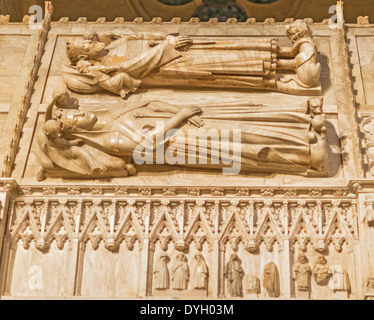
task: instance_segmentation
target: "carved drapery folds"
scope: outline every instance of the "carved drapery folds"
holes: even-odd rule
[[[236,173],[281,173],[301,175],[326,175],[327,154],[326,141],[326,119],[323,113],[323,98],[310,98],[308,102],[296,107],[265,105],[258,103],[213,103],[209,105],[180,106],[164,101],[141,101],[134,103],[124,102],[124,108],[117,107],[112,110],[89,106],[89,111],[82,111],[78,101],[70,97],[65,88],[54,88],[52,101],[47,108],[43,128],[38,135],[40,170],[36,173],[39,182],[50,176],[61,176],[74,178],[125,177],[134,175],[145,168],[134,164],[143,164],[138,134],[148,129],[151,146],[147,146],[147,164],[152,164],[150,159],[157,159],[157,165],[168,164],[197,169],[227,169],[228,155],[232,154]],[[275,39],[206,37],[200,38],[157,32],[140,32],[126,35],[113,32],[97,32],[89,30],[81,37],[66,41],[66,59],[62,64],[61,75],[67,89],[80,94],[115,94],[127,99],[130,94],[139,95],[141,89],[165,87],[171,89],[190,90],[194,88],[209,88],[249,92],[266,90],[296,95],[312,96],[321,95],[321,65],[318,61],[318,54],[310,26],[303,20],[295,20],[285,26],[285,34],[293,45],[281,47]],[[187,135],[192,127],[205,129],[210,136],[212,130],[222,130],[214,140],[224,140],[226,130],[230,131],[229,144],[218,149],[209,143],[207,155],[200,154],[197,162],[186,159],[205,143],[201,137],[194,143],[190,136],[183,142],[172,137],[155,141],[154,135],[162,130],[156,126],[164,118],[164,136],[177,129]],[[178,148],[178,161],[171,163],[159,160],[161,149],[167,146]],[[212,165],[205,166],[207,158],[212,160]],[[243,151],[238,155],[238,143]],[[211,194],[220,195],[218,189]],[[218,164],[213,160],[218,157]],[[166,190],[166,195],[173,190]]]
[[[66,47],[67,56],[70,62],[65,63],[62,70],[63,79],[69,89],[81,93],[93,93],[105,90],[125,98],[129,94],[136,92],[139,86],[147,88],[158,86],[191,88],[196,86],[230,88],[238,88],[250,90],[267,90],[299,95],[321,95],[320,78],[321,66],[318,62],[316,48],[309,26],[302,20],[297,20],[286,27],[287,37],[292,41],[293,47],[279,47],[276,40],[200,40],[194,40],[186,36],[175,36],[159,33],[142,33],[123,36],[109,32],[103,33],[88,32],[84,38],[68,41]],[[292,75],[286,74],[284,70],[293,71]],[[139,41],[147,44],[139,46]]]
[[[212,169],[212,165],[207,165],[207,160],[219,158],[213,167],[226,173],[228,160],[232,162],[230,170],[245,173],[257,172],[264,173],[283,173],[301,175],[316,174],[325,175],[327,162],[326,121],[323,112],[323,99],[317,98],[311,99],[298,107],[279,111],[279,107],[256,105],[250,103],[225,105],[210,105],[187,107],[182,107],[159,101],[125,104],[126,111],[105,110],[81,111],[77,100],[70,97],[64,89],[57,88],[53,94],[53,100],[47,108],[43,130],[38,133],[37,140],[39,148],[40,171],[36,174],[39,181],[44,180],[47,173],[69,176],[73,178],[124,177],[135,175],[138,170],[146,170],[140,164],[152,164],[154,160],[162,157],[158,165],[170,163],[166,159],[171,148],[177,148],[177,160],[171,164],[177,167],[187,167],[197,170]],[[151,128],[145,142],[139,143],[139,130]],[[197,132],[198,139],[191,136],[191,125],[209,133],[205,136]],[[206,154],[201,152],[194,161],[190,161],[191,154],[195,153],[206,143]],[[221,188],[212,188],[212,196],[223,196]],[[171,188],[165,188],[164,196],[170,196],[176,194]],[[213,131],[217,133],[212,144],[208,143],[209,138]],[[178,130],[179,141],[176,136],[168,137],[173,131]],[[166,119],[162,129],[158,128],[160,119]],[[163,133],[165,137],[160,143],[158,136]],[[270,190],[264,190],[264,195],[271,196]],[[221,142],[226,138],[231,143],[226,145]],[[261,125],[265,121],[269,124]],[[233,154],[232,160],[228,157]]]

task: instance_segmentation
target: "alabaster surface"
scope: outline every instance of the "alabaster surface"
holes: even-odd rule
[[[2,174],[0,181],[1,298],[7,299],[48,298],[191,299],[372,299],[374,272],[374,185],[372,180],[373,108],[371,102],[373,26],[369,24],[344,24],[341,13],[338,20],[346,29],[332,28],[326,23],[313,23],[310,19],[284,22],[200,23],[196,20],[164,22],[160,20],[110,23],[103,20],[92,22],[85,20],[51,22],[53,7],[47,2],[45,19],[39,31],[31,31],[26,24],[8,23],[0,26],[0,107]],[[213,165],[153,163],[137,164],[132,156],[136,147],[132,140],[137,129],[153,130],[158,119],[165,120],[167,129],[219,129],[218,138],[224,137],[223,129],[239,129],[244,133],[240,142],[245,149],[238,157],[242,165],[238,174],[224,175],[222,163]],[[218,152],[209,144],[208,155],[221,155],[234,149],[230,144]],[[149,154],[157,157],[156,147]]]

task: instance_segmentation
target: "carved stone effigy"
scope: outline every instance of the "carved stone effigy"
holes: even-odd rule
[[[338,6],[336,30],[326,21],[321,23],[308,19],[279,22],[272,18],[258,23],[253,17],[243,24],[232,18],[225,23],[213,19],[207,24],[195,18],[185,23],[178,17],[168,23],[157,17],[147,23],[143,16],[129,22],[119,18],[112,22],[103,17],[93,23],[84,17],[72,22],[67,18],[51,23],[52,6],[48,5],[41,31],[31,32],[26,24],[17,27],[22,31],[22,40],[15,44],[13,26],[5,15],[0,30],[0,54],[6,58],[0,80],[10,85],[0,87],[1,111],[9,114],[1,131],[3,144],[0,189],[1,297],[46,297],[192,299],[373,299],[374,231],[374,184],[371,180],[374,112],[368,102],[373,99],[371,62],[374,58],[373,25],[365,24],[344,26],[341,2]],[[351,62],[355,68],[348,72]]]
[[[62,70],[63,79],[68,88],[79,93],[94,93],[104,89],[125,98],[128,94],[136,91],[140,85],[144,87],[211,87],[256,90],[269,90],[301,95],[321,95],[320,78],[321,66],[318,62],[316,47],[309,27],[303,20],[298,20],[286,27],[287,36],[293,43],[293,47],[281,47],[276,45],[276,40],[231,41],[194,40],[186,36],[175,36],[157,33],[144,33],[122,36],[109,32],[105,33],[88,33],[84,38],[67,42],[66,49],[70,64],[66,63]],[[282,70],[293,71],[294,75],[282,75]]]
[[[209,275],[209,271],[206,263],[204,257],[199,253],[195,255],[196,264],[194,269],[193,278],[193,285],[194,289],[207,289],[208,279]]]
[[[329,279],[330,279],[331,275],[327,261],[325,257],[321,255],[321,256],[318,257],[316,262],[313,268],[313,275],[314,279],[317,284],[322,285],[326,284]]]
[[[277,267],[275,263],[271,262],[266,265],[265,265],[263,273],[263,286],[265,289],[269,297],[277,298],[280,294],[280,287],[279,272]]]
[[[158,290],[162,290],[170,288],[169,287],[169,273],[167,264],[168,256],[164,254],[160,256],[159,260],[155,266],[154,273],[154,288]]]
[[[297,261],[294,265],[293,270],[294,274],[294,278],[297,285],[297,291],[307,293],[307,298],[309,298],[309,295],[311,287],[311,275],[312,271],[308,263],[308,259],[304,253],[300,253]]]
[[[54,93],[54,100],[48,106],[43,130],[38,137],[41,161],[41,170],[38,174],[38,180],[44,180],[44,172],[57,166],[84,177],[103,176],[126,176],[135,174],[134,159],[144,157],[139,154],[145,150],[152,163],[161,148],[165,148],[165,139],[154,144],[159,131],[156,127],[159,120],[166,119],[163,130],[167,141],[174,137],[167,138],[168,131],[179,129],[187,138],[170,145],[180,148],[176,165],[201,169],[222,168],[233,153],[233,166],[239,164],[238,172],[284,172],[296,174],[306,174],[310,171],[321,172],[325,170],[327,158],[326,151],[326,135],[325,118],[322,112],[322,99],[313,99],[298,108],[281,111],[270,106],[246,104],[235,104],[228,107],[224,105],[192,106],[183,107],[160,101],[126,104],[124,112],[104,109],[97,111],[87,111],[83,112],[79,109],[77,101],[70,102],[69,95],[58,88]],[[190,141],[191,126],[208,130],[226,129],[231,137],[229,145],[219,151],[219,141],[224,138],[222,132],[217,134],[216,141],[217,146],[208,146],[209,137],[200,137],[198,141]],[[197,162],[188,163],[191,150],[196,154],[202,144],[207,144],[207,155],[199,156]],[[147,127],[153,129],[147,137],[150,147],[143,143],[136,143],[140,129]],[[207,158],[222,158],[215,166],[205,166]],[[241,132],[239,139],[235,140],[236,131],[232,127]],[[65,101],[60,104],[61,95]],[[242,154],[235,154],[239,148]],[[268,125],[260,125],[265,121]]]

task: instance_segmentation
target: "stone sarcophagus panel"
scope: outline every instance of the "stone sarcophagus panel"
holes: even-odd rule
[[[102,184],[100,200],[96,197],[98,190],[85,187],[47,187],[42,191],[32,188],[21,187],[17,197],[10,205],[12,226],[6,244],[9,266],[5,290],[9,296],[80,296],[98,298],[144,297],[148,296],[190,298],[229,297],[256,298],[285,298],[290,295],[300,298],[359,298],[358,284],[359,276],[356,261],[360,256],[355,244],[359,236],[358,227],[359,216],[356,197],[348,190],[320,190],[320,194],[307,199],[311,190],[295,189],[291,196],[288,190],[253,190],[245,197],[242,192],[225,190],[225,196],[219,195],[210,189],[199,189],[200,196],[193,195],[187,188],[177,188],[173,196],[160,189],[149,189],[152,195],[143,195],[134,189],[108,188]],[[294,274],[290,273],[291,264]]]

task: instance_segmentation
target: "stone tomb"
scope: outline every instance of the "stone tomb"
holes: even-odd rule
[[[338,28],[333,28],[326,22],[313,24],[310,19],[282,22],[233,23],[165,22],[89,22],[85,20],[51,22],[52,6],[47,2],[45,19],[40,29],[31,30],[26,24],[9,23],[0,26],[0,54],[3,67],[0,73],[1,129],[4,148],[0,151],[3,157],[1,185],[1,294],[4,299],[29,298],[139,298],[326,299],[363,299],[373,297],[374,253],[372,158],[371,153],[373,108],[370,104],[372,25],[346,24],[341,12],[338,16]],[[190,154],[184,148],[177,163],[157,163],[158,155],[166,159],[168,147],[187,145],[186,140],[157,140],[157,121],[185,133],[192,129],[216,129],[207,141],[207,154],[197,153],[197,163],[183,162]],[[138,146],[133,140],[139,132],[147,132],[157,146],[149,149],[149,163],[141,164],[133,160]],[[224,174],[237,161],[242,165],[236,174]],[[233,129],[241,130],[241,141],[234,141]],[[191,149],[195,152],[205,141],[201,138]],[[240,154],[235,154],[235,143],[242,145]],[[221,143],[228,131],[228,144]],[[169,161],[178,152],[169,153]]]

